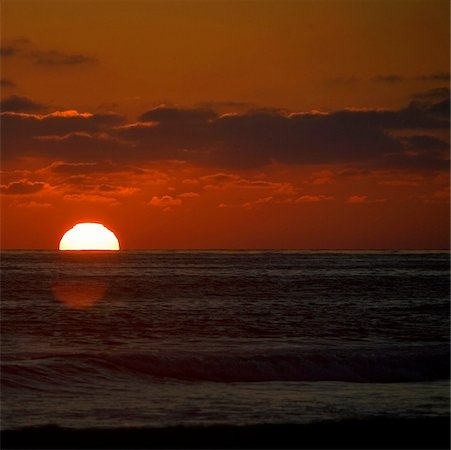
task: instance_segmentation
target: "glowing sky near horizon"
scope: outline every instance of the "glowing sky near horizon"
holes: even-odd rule
[[[265,2],[29,1],[3,0],[1,20],[1,107],[2,111],[1,248],[54,248],[62,231],[79,222],[103,222],[119,232],[123,248],[448,248],[449,240],[449,1],[323,1]]]

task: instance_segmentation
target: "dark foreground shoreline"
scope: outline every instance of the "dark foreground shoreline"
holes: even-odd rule
[[[254,448],[345,449],[450,449],[450,417],[418,419],[395,419],[379,418],[364,420],[347,420],[339,422],[321,422],[310,424],[273,424],[245,426],[173,427],[163,428],[125,428],[105,429],[101,428],[83,429],[62,428],[55,426],[32,427],[13,430],[5,430],[1,432],[1,449],[97,449],[196,448],[214,448],[218,449],[237,448]]]

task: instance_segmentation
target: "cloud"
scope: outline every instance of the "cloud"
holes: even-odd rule
[[[0,47],[0,56],[3,57],[9,57],[14,56],[19,53],[20,49],[17,48],[17,47],[10,45],[6,46],[4,46]]]
[[[370,200],[367,195],[351,195],[353,196],[349,196],[346,200],[346,203],[353,204],[375,203],[385,203],[386,199],[385,198],[381,198],[373,200]]]
[[[130,166],[115,163],[108,161],[94,162],[70,163],[58,161],[51,164],[48,169],[53,173],[67,175],[90,174],[113,173],[130,172],[141,173],[140,170]]]
[[[346,201],[348,203],[355,204],[359,204],[364,203],[367,201],[368,197],[365,195],[351,195],[353,196],[349,196]]]
[[[0,56],[7,57],[21,56],[30,60],[35,64],[45,66],[73,66],[94,63],[98,61],[95,57],[75,52],[69,52],[55,49],[47,50],[43,50],[38,48],[29,40],[25,38],[18,38],[16,39],[8,40],[7,44],[0,48]]]
[[[202,189],[209,190],[215,190],[229,188],[254,189],[267,189],[279,191],[288,191],[293,187],[288,183],[283,183],[264,180],[251,180],[243,178],[236,174],[230,173],[217,173],[200,177],[199,182],[204,184]]]
[[[149,202],[148,205],[156,207],[162,207],[164,208],[174,206],[179,206],[182,204],[182,200],[173,197],[168,195],[164,195],[161,197],[154,196]]]
[[[435,73],[413,76],[407,76],[396,74],[379,74],[372,77],[368,79],[358,78],[354,76],[344,77],[337,77],[326,80],[332,84],[341,85],[350,85],[355,84],[359,82],[367,81],[379,83],[387,83],[389,84],[420,80],[423,81],[450,81],[450,72],[435,72]]]
[[[191,192],[184,192],[186,193],[179,194],[178,197],[183,198],[196,198],[200,197],[200,195],[199,193]]]
[[[406,142],[413,148],[425,150],[449,150],[449,144],[444,141],[434,137],[426,135],[413,135],[415,136],[406,137],[404,138]]]
[[[332,171],[326,169],[321,171],[313,172],[312,175],[309,181],[306,182],[314,185],[318,185],[333,184],[334,180]]]
[[[67,201],[97,203],[108,204],[111,206],[119,205],[119,202],[114,198],[101,195],[93,194],[88,194],[84,193],[80,194],[67,194],[63,196],[63,199]]]
[[[351,77],[336,77],[328,80],[330,83],[338,85],[349,85],[354,84],[362,80],[354,76],[349,76]]]
[[[406,178],[386,180],[384,180],[377,183],[384,186],[401,187],[408,187],[419,186],[423,184],[425,182],[418,177],[408,177]]]
[[[273,201],[273,197],[271,196],[267,196],[269,197],[259,198],[257,200],[245,202],[246,203],[232,204],[221,203],[217,206],[220,208],[240,208],[251,209],[255,207],[256,206],[269,203]]]
[[[95,134],[120,124],[124,120],[122,116],[112,113],[96,114],[81,112],[74,110],[57,111],[49,114],[33,114],[14,112],[2,112],[0,122],[2,138],[2,159],[9,159],[18,158],[24,155],[41,155],[42,157],[78,159],[91,155],[97,155],[93,158],[103,157],[107,149],[114,149],[114,143],[109,142],[106,134]]]
[[[0,81],[0,87],[5,88],[15,87],[17,85],[12,80],[5,78],[1,78]]]
[[[45,51],[38,50],[30,52],[26,55],[31,58],[35,64],[50,66],[72,66],[76,65],[92,63],[97,62],[96,58],[78,53],[68,53],[56,50],[51,50]]]
[[[391,74],[387,75],[378,75],[372,78],[372,81],[386,83],[397,83],[405,80],[405,78],[401,76],[394,74]]]
[[[436,73],[428,74],[417,77],[415,78],[421,80],[436,81],[450,81],[450,73],[448,72],[437,72]]]
[[[48,186],[45,182],[38,181],[34,182],[29,180],[23,179],[23,180],[11,182],[6,185],[0,185],[0,191],[2,194],[15,195],[22,195],[33,194],[43,190]]]
[[[256,104],[248,102],[232,101],[211,101],[207,102],[203,102],[197,105],[200,108],[208,110],[212,110],[216,112],[222,113],[233,112],[243,112],[248,111],[253,108],[256,108]]]
[[[449,186],[437,191],[435,191],[432,195],[432,196],[434,199],[445,200],[449,200],[450,196],[450,190]]]
[[[386,154],[402,154],[403,148],[402,142],[388,132],[393,129],[416,128],[431,129],[448,128],[449,120],[445,115],[446,105],[434,104],[427,102],[413,102],[406,107],[397,111],[366,110],[362,111],[338,111],[334,113],[320,115],[311,113],[295,114],[256,111],[245,114],[225,115],[201,120],[202,114],[194,115],[192,110],[187,110],[187,121],[182,120],[183,115],[177,112],[177,120],[169,120],[150,127],[138,127],[118,130],[119,134],[126,139],[131,140],[151,159],[166,157],[194,161],[209,165],[220,165],[232,167],[255,167],[267,164],[273,160],[285,163],[311,164],[329,162],[367,161],[375,159],[383,159]],[[164,117],[160,108],[158,115],[145,116],[146,120]],[[170,110],[167,117],[172,117],[174,111]]]
[[[302,195],[293,202],[296,203],[314,203],[326,201],[330,201],[334,200],[334,196],[320,195]]]
[[[186,122],[187,121],[199,120],[203,121],[216,118],[218,116],[213,110],[201,108],[197,109],[189,109],[169,108],[164,106],[160,106],[146,112],[139,117],[139,122],[153,122],[182,121]]]
[[[444,100],[449,99],[450,95],[450,89],[447,87],[439,87],[416,93],[411,97],[415,100],[430,101]]]
[[[253,110],[243,113],[218,115],[207,109],[186,109],[159,107],[140,115],[141,121],[125,124],[124,117],[113,113],[97,114],[66,111],[49,114],[2,113],[2,124],[6,153],[3,158],[11,158],[30,154],[72,162],[97,162],[106,159],[119,163],[132,163],[159,160],[178,160],[200,165],[228,169],[258,168],[274,162],[286,164],[323,164],[356,163],[369,168],[397,167],[446,169],[449,163],[442,152],[427,146],[424,139],[420,153],[409,153],[413,145],[421,145],[420,140],[400,136],[399,130],[418,130],[417,135],[422,136],[435,131],[446,132],[449,128],[449,99],[437,100],[430,97],[417,97],[404,108],[397,110],[341,110],[329,113],[291,113],[273,109]],[[257,180],[242,180],[236,175],[218,172],[209,182],[212,187],[228,183],[249,187],[262,188],[271,186]]]
[[[450,72],[437,72],[423,75],[414,76],[408,77],[410,76],[404,76],[396,74],[378,75],[371,78],[371,81],[383,83],[396,83],[408,81],[422,80],[423,81],[450,81]]]
[[[12,96],[7,97],[0,102],[0,111],[17,112],[36,112],[41,111],[47,108],[46,105],[32,100],[27,97],[15,95],[10,95]]]
[[[201,181],[208,184],[220,185],[229,184],[240,179],[240,176],[236,174],[224,173],[215,173],[217,174],[212,174],[200,177],[200,181]]]
[[[20,202],[14,203],[15,208],[16,207],[23,208],[45,208],[50,207],[53,205],[49,203],[38,202],[34,201],[29,201],[31,202]]]

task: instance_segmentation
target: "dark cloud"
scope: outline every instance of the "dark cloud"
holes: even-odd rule
[[[385,164],[391,162],[384,155],[403,155],[404,146],[402,141],[390,134],[389,130],[402,129],[433,129],[449,127],[449,119],[441,116],[437,110],[440,105],[427,102],[414,102],[399,111],[379,111],[375,110],[341,111],[329,114],[289,114],[276,110],[256,110],[243,114],[229,114],[203,120],[192,121],[187,125],[188,120],[176,122],[162,121],[151,125],[140,123],[118,129],[119,136],[136,143],[136,149],[142,157],[153,159],[164,158],[185,159],[211,165],[223,165],[229,167],[253,167],[263,165],[275,160],[286,163],[296,163],[303,164],[358,161],[362,162],[379,161]],[[194,117],[193,110],[187,110],[187,117]],[[172,108],[167,114],[175,114]],[[165,117],[160,108],[160,117]],[[178,118],[183,116],[178,112]],[[151,118],[157,120],[156,115]]]
[[[425,135],[414,135],[416,136],[405,137],[405,141],[412,146],[412,148],[424,150],[446,150],[449,148],[449,144],[441,140],[431,136]]]
[[[30,44],[30,41],[26,38],[17,38],[13,39],[8,39],[6,43],[0,47],[0,57],[11,57],[19,55],[24,49],[24,48]]]
[[[416,79],[422,80],[435,81],[449,81],[450,79],[450,73],[448,72],[436,72],[438,73],[434,73],[417,77]]]
[[[0,47],[0,56],[3,57],[9,57],[14,56],[20,52],[20,49],[14,46],[10,45],[8,46],[4,46]]]
[[[32,100],[26,97],[16,95],[12,95],[0,101],[0,111],[17,112],[38,112],[46,109],[48,107],[41,103]]]
[[[62,138],[62,135],[73,132],[91,132],[100,131],[115,126],[120,125],[124,120],[123,116],[114,113],[94,114],[72,110],[58,111],[48,114],[34,114],[7,112],[2,112],[2,126],[4,134],[15,137],[26,136],[38,137],[41,136],[57,136]]]
[[[197,105],[198,108],[216,111],[218,113],[239,112],[243,113],[253,108],[255,108],[258,106],[256,104],[248,102],[230,101],[212,101],[208,102],[203,102]]]
[[[449,99],[450,95],[450,89],[447,87],[440,87],[436,88],[430,89],[429,90],[414,94],[412,98],[414,100],[427,101],[431,102],[439,100],[444,100]]]
[[[140,172],[140,170],[126,165],[114,163],[110,161],[102,161],[98,162],[69,163],[63,162],[56,162],[51,165],[49,169],[54,173],[66,175],[93,174],[108,173],[133,172]]]
[[[16,85],[12,80],[5,78],[1,78],[0,81],[0,87],[4,88],[15,87]]]
[[[379,75],[373,78],[372,80],[377,82],[390,83],[395,83],[400,82],[405,80],[405,78],[395,74],[390,74],[388,75]]]
[[[449,118],[450,114],[450,99],[446,99],[433,105],[432,105],[430,109],[431,113],[435,114],[444,118]]]
[[[124,120],[123,116],[112,113],[98,114],[82,113],[71,111],[59,111],[49,114],[34,114],[7,112],[2,113],[0,123],[1,129],[2,159],[11,159],[27,154],[49,156],[62,158],[62,151],[67,157],[73,152],[73,158],[84,160],[89,154],[106,154],[108,149],[114,148],[114,140],[107,135],[104,131],[121,124]]]
[[[35,47],[31,41],[25,38],[18,38],[16,39],[8,40],[7,43],[0,48],[0,56],[5,57],[21,56],[21,57],[30,59],[34,64],[49,66],[73,66],[98,62],[96,58],[92,56],[79,53],[62,51],[53,49],[49,50],[43,50]]]
[[[143,122],[150,121],[156,121],[160,122],[167,121],[175,121],[182,122],[180,121],[207,120],[217,118],[217,114],[213,110],[200,108],[198,109],[183,109],[160,106],[146,112],[139,117],[139,120]]]
[[[333,84],[340,85],[347,85],[354,84],[362,80],[354,76],[349,76],[351,77],[337,77],[327,80],[329,82]]]
[[[442,142],[428,137],[435,130],[449,130],[449,113],[445,115],[447,105],[425,97],[411,102],[407,107],[397,110],[343,110],[332,113],[288,113],[282,110],[272,109],[251,110],[244,114],[228,114],[220,115],[209,109],[185,109],[158,107],[143,114],[138,122],[125,124],[121,116],[113,114],[82,114],[73,112],[65,116],[4,113],[2,122],[9,145],[6,153],[9,158],[29,154],[86,165],[55,166],[54,170],[70,174],[93,173],[100,168],[85,162],[98,163],[103,160],[124,164],[142,161],[161,160],[180,160],[203,165],[228,168],[246,168],[262,166],[274,161],[297,164],[358,163],[362,168],[391,167],[445,168],[448,163]],[[400,136],[403,129],[419,131],[412,137]],[[412,147],[419,151],[411,152]]]
[[[42,182],[35,182],[27,180],[21,180],[19,181],[15,181],[10,183],[6,185],[0,185],[0,191],[2,194],[19,195],[24,195],[36,193],[46,188],[46,183]]]
[[[33,51],[28,53],[28,56],[31,57],[36,64],[51,66],[70,66],[91,63],[97,62],[96,58],[78,53],[68,53],[60,51],[54,50],[50,50],[48,51]]]
[[[450,81],[450,72],[438,72],[429,74],[416,76],[405,76],[397,74],[381,74],[371,77],[369,81],[380,83],[396,83],[420,80],[423,81]],[[350,77],[338,77],[327,80],[334,84],[341,85],[339,84],[346,85],[352,84],[364,80],[352,76]]]

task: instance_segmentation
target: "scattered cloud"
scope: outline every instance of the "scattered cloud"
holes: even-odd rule
[[[183,184],[190,185],[197,185],[201,182],[197,179],[183,179],[182,182]]]
[[[354,76],[350,76],[348,77],[336,77],[328,80],[330,83],[338,85],[349,85],[354,84],[362,80]]]
[[[114,198],[101,195],[86,193],[80,193],[82,194],[76,193],[78,194],[67,194],[63,196],[64,201],[82,202],[108,204],[111,206],[115,206],[121,204]]]
[[[437,191],[435,191],[432,195],[433,198],[436,199],[445,200],[449,200],[450,196],[450,190],[449,186]]]
[[[386,83],[397,83],[405,80],[405,78],[401,76],[394,74],[391,74],[387,75],[379,75],[372,78],[372,81]]]
[[[383,186],[400,187],[412,187],[424,185],[425,181],[425,177],[419,174],[414,174],[392,173],[389,172],[388,174],[383,174],[379,176],[383,178],[381,181],[378,181],[378,184]]]
[[[450,73],[448,72],[435,72],[437,73],[433,73],[417,77],[415,78],[421,80],[436,81],[450,81]]]
[[[0,111],[17,112],[38,112],[47,109],[47,105],[34,101],[27,97],[15,95],[12,95],[0,101]]]
[[[397,83],[422,80],[421,81],[450,81],[450,72],[435,72],[433,73],[413,76],[409,76],[397,74],[379,74],[374,76],[370,78],[360,78],[353,76],[344,77],[339,77],[328,79],[327,81],[333,84],[340,85],[348,85],[355,84],[359,82],[367,81],[379,83],[386,83],[390,84]]]
[[[439,87],[424,91],[414,94],[412,98],[415,100],[429,101],[433,101],[449,99],[450,95],[450,89],[447,87]]]
[[[294,203],[313,203],[327,201],[331,201],[335,199],[333,196],[321,195],[303,195],[294,200]]]
[[[268,197],[260,198],[252,202],[249,202],[244,205],[246,207],[251,207],[257,205],[266,204],[272,201],[274,197],[270,196]]]
[[[186,193],[179,194],[178,197],[183,198],[196,198],[200,197],[200,194],[195,192],[184,192]]]
[[[16,83],[11,80],[7,78],[1,78],[0,81],[0,87],[2,88],[6,88],[15,87],[16,85]]]
[[[366,195],[352,195],[347,198],[346,203],[357,204],[359,204],[367,202],[368,198],[368,196]]]
[[[49,66],[73,66],[98,62],[95,57],[79,53],[53,49],[45,50],[38,48],[29,40],[25,38],[19,38],[10,40],[0,48],[0,56],[5,57],[21,57],[29,59],[33,64]]]
[[[96,58],[78,53],[69,53],[56,50],[51,50],[45,51],[37,50],[28,53],[27,56],[31,58],[35,64],[50,66],[71,66],[83,64],[93,63],[98,62]]]
[[[352,204],[381,203],[385,203],[387,200],[384,198],[378,198],[373,200],[369,199],[367,195],[351,195],[353,196],[349,196],[346,200],[346,203]]]
[[[200,181],[205,183],[208,185],[222,186],[235,182],[240,179],[240,176],[236,174],[224,173],[215,173],[217,174],[212,174],[200,177]]]
[[[71,163],[60,161],[53,162],[48,168],[51,172],[66,175],[89,174],[112,173],[132,172],[137,173],[142,173],[142,170],[129,166],[106,160],[107,161],[93,162]]]
[[[123,117],[113,113],[95,114],[73,110],[58,111],[48,114],[32,114],[20,112],[2,112],[0,124],[2,133],[2,155],[3,160],[18,158],[27,155],[38,155],[42,157],[64,159],[78,159],[92,156],[96,159],[104,159],[105,154],[100,153],[114,150],[114,145],[110,142],[106,145],[105,134],[89,134],[103,131],[123,122]],[[72,134],[77,132],[82,134]],[[120,146],[122,151],[124,146]]]
[[[26,179],[22,179],[22,180],[9,183],[5,185],[0,185],[0,191],[2,194],[15,195],[24,195],[33,194],[41,191],[48,187],[48,183],[37,181],[31,181]]]
[[[408,145],[408,146],[416,149],[427,150],[449,150],[449,144],[444,141],[434,137],[426,135],[415,135],[413,136],[403,138]]]
[[[441,203],[448,204],[449,206],[450,196],[450,189],[449,185],[448,185],[439,190],[435,191],[431,194],[424,194],[419,198],[425,203],[434,204]]]
[[[327,169],[325,169],[325,170],[313,172],[311,176],[306,182],[308,184],[316,185],[320,185],[333,184],[335,181],[333,176],[333,172]]]
[[[153,122],[188,121],[199,120],[203,121],[216,118],[217,114],[213,110],[201,108],[197,109],[183,109],[161,106],[146,112],[139,117],[139,122]]]
[[[164,208],[174,206],[179,206],[182,204],[182,200],[173,197],[168,195],[164,195],[160,197],[155,196],[153,197],[152,198],[148,204],[151,206],[158,207],[162,207]]]
[[[274,182],[266,180],[257,179],[247,179],[233,173],[217,173],[200,177],[199,181],[203,184],[203,189],[208,190],[214,190],[235,188],[246,189],[267,189],[282,193],[283,192],[287,193],[292,191],[293,187],[290,183],[286,183]]]
[[[17,202],[13,204],[15,207],[24,208],[45,208],[52,207],[52,204],[43,202],[29,201],[31,202]]]
[[[217,206],[220,208],[240,208],[251,209],[259,205],[266,204],[272,202],[273,198],[272,196],[267,196],[269,197],[259,198],[257,200],[245,202],[243,203],[233,204],[221,203]]]
[[[8,57],[15,56],[20,51],[18,48],[11,45],[7,46],[4,46],[0,47],[0,56],[3,57]]]

